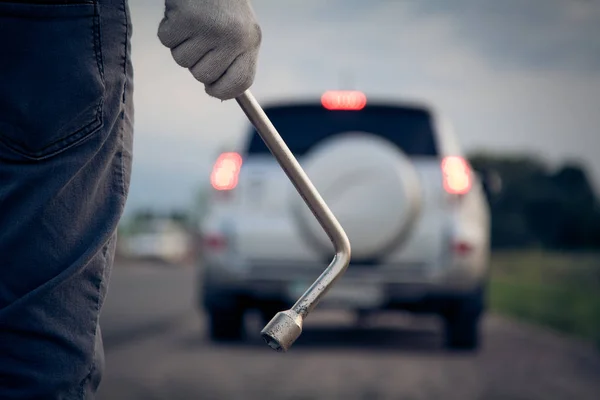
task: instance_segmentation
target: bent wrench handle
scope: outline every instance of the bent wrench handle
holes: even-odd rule
[[[276,314],[260,333],[263,338],[273,349],[280,351],[286,351],[301,334],[303,320],[312,310],[331,287],[337,279],[341,277],[349,265],[351,254],[350,242],[342,227],[312,183],[282,138],[252,94],[248,90],[235,99],[239,105],[296,189],[331,240],[335,250],[335,255],[331,263],[290,309]]]

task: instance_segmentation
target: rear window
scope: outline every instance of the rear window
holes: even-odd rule
[[[264,110],[294,155],[298,157],[305,154],[316,144],[322,140],[334,135],[350,131],[362,131],[378,135],[392,142],[410,156],[438,156],[431,116],[425,109],[386,106],[367,106],[360,111],[328,110],[318,105],[303,105],[299,106],[273,107]],[[252,127],[250,140],[247,150],[249,154],[269,153],[268,149],[256,131]]]

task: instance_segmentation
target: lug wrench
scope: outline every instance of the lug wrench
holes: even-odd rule
[[[278,312],[261,331],[261,338],[273,349],[280,352],[286,352],[301,334],[304,320],[333,285],[337,279],[341,277],[349,265],[351,254],[350,242],[345,232],[288,147],[250,91],[247,90],[235,99],[243,111],[290,180],[313,214],[329,237],[334,246],[335,255],[330,264],[289,310]]]

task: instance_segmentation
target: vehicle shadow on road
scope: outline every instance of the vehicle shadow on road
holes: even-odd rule
[[[305,330],[298,340],[293,345],[295,350],[306,350],[327,348],[334,349],[359,349],[373,351],[390,351],[388,350],[415,352],[437,353],[442,350],[440,337],[437,332],[424,329],[412,329],[384,328],[380,327],[374,328],[344,327],[312,327]],[[253,345],[262,347],[266,345],[261,339],[248,341]]]
[[[410,353],[438,354],[445,351],[442,345],[441,335],[435,331],[424,329],[372,328],[348,327],[311,327],[305,329],[293,346],[294,352],[330,349],[335,350],[376,351],[387,352],[391,350]],[[262,349],[267,347],[259,335],[258,329],[243,341],[239,342],[212,342],[204,335],[200,337],[190,337],[183,341],[182,345],[187,348],[215,347],[226,348]]]

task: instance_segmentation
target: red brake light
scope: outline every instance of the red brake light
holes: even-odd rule
[[[203,239],[203,243],[206,249],[213,251],[221,251],[225,249],[227,245],[227,241],[225,237],[218,234],[207,234]]]
[[[237,186],[240,169],[242,165],[242,158],[240,154],[233,152],[228,152],[220,155],[214,165],[210,177],[210,182],[214,189],[221,191],[232,190]]]
[[[321,101],[323,107],[329,110],[360,110],[364,108],[367,102],[366,97],[361,91],[329,91],[322,94]]]
[[[453,243],[453,250],[456,255],[461,256],[466,256],[470,254],[473,250],[473,246],[469,243],[460,241],[459,242]]]
[[[472,185],[471,170],[466,160],[461,157],[453,156],[443,158],[442,164],[443,180],[444,188],[448,193],[461,195],[468,193]]]

